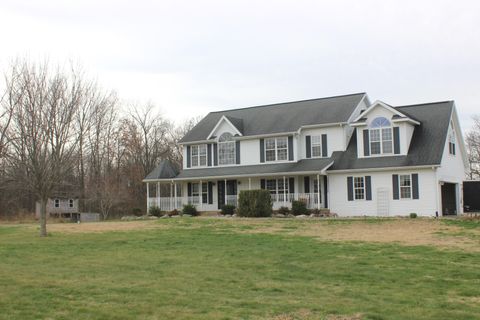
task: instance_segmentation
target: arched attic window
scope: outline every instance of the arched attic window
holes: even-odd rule
[[[233,136],[230,132],[225,132],[219,137],[218,142],[218,161],[219,165],[228,165],[236,163],[236,155],[235,141],[233,140]]]
[[[373,155],[388,154],[392,154],[393,150],[393,138],[391,122],[387,118],[383,117],[376,117],[370,124],[369,134],[370,136],[370,153]]]

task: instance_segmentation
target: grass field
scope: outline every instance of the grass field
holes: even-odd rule
[[[480,319],[480,227],[478,223],[461,221],[366,219],[362,220],[239,219],[191,218],[172,218],[153,221],[114,222],[84,224],[53,224],[49,226],[50,237],[39,239],[36,225],[0,225],[0,319],[277,319]]]

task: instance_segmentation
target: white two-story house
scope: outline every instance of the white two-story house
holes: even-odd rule
[[[348,95],[213,112],[201,120],[181,141],[184,154],[183,170],[177,172],[169,162],[164,161],[144,179],[147,185],[147,206],[157,206],[164,210],[180,209],[185,203],[193,204],[201,211],[217,211],[225,204],[236,204],[239,190],[266,189],[270,191],[275,209],[283,206],[290,207],[293,200],[304,200],[309,208],[327,208],[341,216],[388,216],[407,215],[412,212],[425,216],[458,214],[462,212],[462,182],[468,168],[465,147],[454,102],[450,101],[394,107],[380,101],[371,103],[366,93]]]

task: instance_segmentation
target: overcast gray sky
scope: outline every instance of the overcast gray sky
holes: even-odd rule
[[[379,100],[396,105],[455,99],[464,130],[471,125],[470,117],[480,111],[480,1],[272,1],[144,1],[68,1],[52,0],[48,1],[0,0],[0,66],[5,67],[16,55],[35,59],[49,57],[51,62],[60,63],[70,60],[79,61],[92,77],[96,77],[103,87],[116,90],[123,99],[140,102],[152,101],[168,117],[177,121],[216,110],[367,91],[372,101]]]

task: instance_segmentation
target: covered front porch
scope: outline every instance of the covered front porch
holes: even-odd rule
[[[320,174],[306,174],[304,175],[271,175],[244,177],[211,177],[181,180],[177,179],[150,181],[146,181],[147,189],[147,208],[156,207],[163,211],[181,210],[184,205],[189,204],[194,205],[198,211],[219,211],[225,204],[237,206],[238,196],[241,190],[265,189],[270,191],[274,210],[284,207],[291,208],[293,200],[304,201],[309,209],[317,209],[328,208],[328,176]]]

